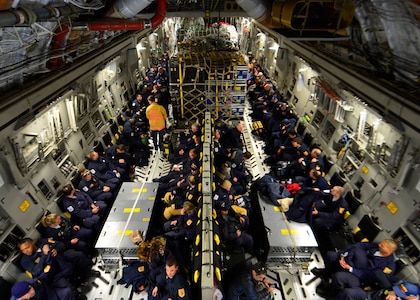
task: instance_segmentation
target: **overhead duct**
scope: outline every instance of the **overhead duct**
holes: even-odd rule
[[[127,19],[135,17],[136,14],[140,12],[148,6],[154,1],[152,0],[140,0],[135,1],[131,0],[117,0],[112,6],[110,10],[105,14],[106,17]]]
[[[270,21],[270,10],[269,5],[265,2],[267,1],[253,0],[236,0],[236,3],[251,17],[257,21],[264,25],[268,25]]]
[[[157,11],[155,15],[149,20],[124,21],[118,20],[98,21],[88,22],[87,24],[89,31],[99,31],[114,30],[112,31],[121,30],[141,30],[147,28],[155,28],[159,26],[163,21],[166,15],[166,0],[158,0],[157,5]]]
[[[73,7],[69,5],[66,5],[58,7],[44,7],[32,10],[27,8],[20,7],[15,10],[0,11],[0,27],[5,27],[17,25],[29,25],[34,23],[38,21],[45,21],[50,19],[55,18],[72,15],[74,12]]]

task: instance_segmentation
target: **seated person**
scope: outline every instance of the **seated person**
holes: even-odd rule
[[[93,230],[77,225],[72,224],[70,220],[54,213],[52,213],[43,217],[42,221],[42,225],[46,227],[46,231],[45,238],[51,238],[56,241],[59,241],[64,243],[67,249],[71,248],[76,250],[81,251],[86,254],[91,252],[91,245],[93,234]]]
[[[74,273],[74,266],[63,258],[61,254],[59,254],[57,249],[54,248],[44,240],[41,240],[38,245],[30,238],[24,238],[19,242],[18,246],[23,255],[20,260],[20,264],[26,272],[29,272],[32,277],[44,282],[53,288],[71,288],[71,285],[68,279]]]
[[[246,253],[253,253],[253,239],[251,235],[245,232],[249,225],[249,218],[245,215],[241,215],[234,212],[232,208],[222,207],[219,208],[218,218],[221,230],[221,235],[223,240],[228,247],[236,248],[243,247]]]
[[[64,196],[63,203],[65,209],[72,215],[72,219],[74,218],[84,226],[84,227],[92,229],[95,231],[100,231],[102,224],[101,217],[103,217],[107,214],[108,206],[104,202],[100,201],[94,202],[90,196],[85,193],[75,189],[72,184],[67,184],[69,185],[64,186],[63,191]]]
[[[398,247],[396,242],[386,238],[379,243],[364,243],[360,242],[355,244],[350,245],[343,250],[338,252],[332,251],[327,252],[325,258],[325,269],[321,269],[315,268],[310,271],[320,277],[332,275],[333,279],[330,286],[325,282],[317,288],[317,292],[320,296],[324,296],[334,294],[338,291],[346,288],[365,287],[369,286],[374,287],[378,286],[384,288],[390,287],[391,283],[398,281],[394,275],[396,270],[396,265],[394,260],[393,253]]]
[[[179,299],[187,300],[191,299],[191,294],[189,285],[185,275],[179,267],[175,257],[169,257],[166,261],[165,270],[165,274],[161,274],[157,279],[156,286],[153,287],[152,291],[152,295],[155,299],[159,300],[168,299]]]
[[[322,175],[320,170],[312,169],[309,171],[309,175],[307,178],[301,177],[301,181],[299,182],[301,186],[301,190],[304,191],[310,191],[317,192],[322,191],[329,190],[332,188],[331,187]]]
[[[201,196],[201,192],[199,192],[198,186],[197,182],[198,182],[197,176],[189,176],[188,179],[188,185],[185,190],[185,199],[189,201],[195,205],[197,205],[200,197]]]
[[[345,190],[342,186],[334,186],[331,190],[329,197],[323,197],[322,201],[317,201],[314,206],[312,212],[312,227],[317,231],[328,229],[338,226],[342,225],[344,222],[344,213],[348,210],[348,206],[347,202],[344,198]]]
[[[246,216],[248,213],[246,209],[247,208],[242,207],[234,203],[234,197],[231,192],[232,184],[229,180],[224,180],[220,186],[219,187],[216,193],[213,198],[214,202],[214,206],[216,210],[220,210],[224,209],[228,210],[232,210],[236,213]]]
[[[70,287],[56,288],[52,288],[44,282],[34,279],[26,281],[22,281],[16,282],[13,286],[11,290],[12,298],[14,300],[23,300],[27,299],[36,300],[75,300],[72,289]]]
[[[180,215],[173,220],[165,222],[164,227],[165,236],[167,239],[167,246],[175,256],[180,265],[187,267],[191,264],[191,256],[190,258],[191,250],[190,246],[191,246],[197,232],[197,223],[198,219],[194,204],[189,201],[185,201],[183,204]]]
[[[271,299],[270,292],[275,288],[268,286],[272,283],[270,281],[266,280],[267,268],[264,263],[258,262],[250,266],[246,264],[240,264],[232,270],[229,270],[227,274],[231,280],[227,279],[228,281],[227,294],[227,299],[242,299],[244,296],[247,300],[251,300],[253,299],[257,300],[267,299],[265,300]]]
[[[81,178],[78,186],[80,190],[84,192],[89,195],[92,199],[96,201],[111,202],[113,198],[113,192],[117,190],[118,184],[114,184],[111,179],[110,182],[106,183],[99,179],[94,175],[92,174],[90,170],[83,168],[82,167],[79,171]]]
[[[291,203],[289,203],[290,207],[286,213],[287,218],[293,221],[310,224],[314,230],[319,233],[326,229],[330,229],[343,224],[345,211],[348,209],[348,205],[346,201],[342,196],[345,192],[345,188],[338,186],[334,186],[330,193],[327,189],[326,193],[323,191],[311,191],[305,193]]]
[[[297,176],[307,176],[307,167],[306,162],[308,158],[309,154],[308,147],[304,144],[302,139],[297,137],[297,138],[293,139],[292,141],[292,145],[295,149],[296,159],[290,162],[290,164],[286,167],[286,171],[284,175],[285,178],[290,178],[294,179]]]
[[[121,173],[119,172],[123,170],[118,170],[115,166],[106,159],[102,157],[95,151],[90,151],[86,157],[88,160],[87,167],[96,177],[105,182],[111,182],[118,185],[120,184]]]
[[[198,219],[197,214],[195,207],[193,203],[189,201],[185,201],[182,206],[181,212],[179,216],[172,220],[165,222],[164,227],[165,237],[172,239],[180,239],[184,241],[192,242],[195,236],[196,232],[196,227]]]
[[[309,170],[312,169],[314,169],[321,172],[321,173],[324,172],[325,167],[324,165],[324,161],[321,155],[322,155],[322,150],[318,147],[313,147],[310,152],[310,154],[308,158],[307,159],[307,163],[306,163]]]
[[[126,152],[126,147],[122,144],[116,144],[111,147],[107,149],[106,150],[106,157],[118,170],[122,170],[123,171],[119,174],[124,174],[124,178],[125,180],[130,179],[130,174],[132,173],[131,168],[132,170],[132,159],[130,153]]]
[[[175,189],[171,192],[166,192],[164,196],[164,201],[167,206],[164,210],[163,215],[164,216],[166,220],[171,220],[172,218],[180,215],[182,211],[183,204],[186,200],[184,194],[177,189]]]

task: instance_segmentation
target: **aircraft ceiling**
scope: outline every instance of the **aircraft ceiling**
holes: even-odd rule
[[[0,0],[0,89],[4,95],[8,92],[19,89],[35,80],[69,65],[80,57],[108,43],[118,36],[127,32],[121,26],[109,27],[104,17],[119,18],[129,22],[133,19],[146,20],[136,29],[140,30],[149,26],[147,20],[151,19],[151,26],[158,26],[164,17],[181,17],[179,21],[193,17],[202,17],[208,24],[217,20],[229,21],[231,17],[254,16],[256,9],[266,10],[269,19],[261,22],[266,26],[300,42],[309,43],[315,50],[326,52],[348,66],[352,66],[369,76],[377,76],[384,84],[407,93],[412,99],[419,99],[418,87],[420,68],[420,2],[416,0],[396,0],[392,1],[376,0],[332,0],[320,1],[310,0],[294,2],[302,6],[300,13],[306,14],[303,24],[310,23],[309,17],[317,19],[319,10],[330,4],[335,8],[346,7],[353,7],[354,18],[350,26],[346,26],[344,36],[334,31],[315,32],[286,28],[277,21],[281,17],[275,14],[284,1],[234,0],[143,0],[139,1],[119,0],[14,0]],[[324,19],[322,24],[327,26],[337,17],[332,13],[328,23]],[[133,3],[140,3],[138,7],[132,8]],[[95,25],[102,26],[98,31]],[[311,7],[308,2],[314,2]],[[240,8],[245,7],[246,12]]]

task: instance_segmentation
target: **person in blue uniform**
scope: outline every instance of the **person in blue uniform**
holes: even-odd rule
[[[329,197],[325,197],[321,200],[316,202],[313,208],[312,213],[312,227],[317,231],[330,229],[338,226],[344,224],[344,213],[348,210],[348,206],[347,202],[344,198],[345,190],[342,186],[335,186],[331,189]]]
[[[187,300],[191,299],[190,288],[186,277],[183,273],[179,267],[175,257],[169,257],[166,261],[165,274],[161,274],[157,279],[157,284],[153,287],[152,292],[152,296],[157,300]]]
[[[292,161],[296,158],[296,154],[295,149],[292,144],[292,142],[296,137],[302,138],[302,136],[298,135],[296,131],[295,130],[291,130],[288,134],[288,135],[284,141],[280,144],[280,140],[276,141],[272,141],[274,142],[274,160],[277,161]]]
[[[228,271],[228,275],[231,279],[229,282],[228,278],[227,296],[226,299],[231,300],[245,299],[250,300],[270,300],[272,296],[271,296],[270,292],[273,288],[268,285],[272,282],[266,281],[267,268],[264,263],[258,262],[250,266],[246,264],[241,264]]]
[[[167,246],[175,256],[180,265],[188,267],[191,262],[190,260],[191,246],[196,234],[197,223],[198,219],[196,210],[194,204],[189,201],[185,201],[182,206],[181,214],[173,220],[168,221],[164,223],[164,235],[167,239]]]
[[[73,265],[64,260],[64,259],[57,249],[54,248],[44,240],[40,240],[39,246],[35,241],[30,238],[24,238],[19,242],[18,246],[23,255],[20,260],[21,265],[25,271],[30,273],[32,277],[42,281],[54,288],[71,288],[71,285],[68,279],[73,273],[74,269]]]
[[[340,252],[328,251],[325,258],[326,269],[319,269],[315,268],[310,271],[318,276],[324,276],[332,274],[332,282],[330,286],[324,284],[317,288],[317,293],[321,296],[329,295],[346,288],[350,288],[371,286],[372,287],[377,286],[386,288],[398,280],[394,275],[396,270],[396,266],[393,255],[394,251],[399,247],[394,240],[386,239],[378,243],[364,243],[360,242],[349,246]]]
[[[229,129],[225,136],[222,137],[222,145],[223,145],[225,149],[230,149],[230,152],[237,151],[242,151],[243,149],[244,143],[242,139],[242,135],[243,127],[242,123],[240,121],[236,123],[234,127]],[[239,159],[242,160],[242,157]]]
[[[124,170],[123,174],[124,174],[123,180],[128,180],[130,179],[132,163],[132,159],[130,153],[127,152],[124,144],[116,144],[105,150],[106,152],[106,157],[117,169],[119,168]]]
[[[247,216],[248,214],[246,208],[238,206],[239,205],[234,204],[234,197],[231,192],[232,184],[230,180],[225,179],[221,184],[218,189],[215,195],[213,196],[214,206],[215,209],[220,211],[225,210],[223,211],[228,211],[231,216],[237,213],[243,216]]]
[[[94,232],[92,230],[76,224],[72,224],[72,222],[66,218],[61,216],[53,213],[46,215],[42,220],[42,224],[46,227],[45,238],[51,238],[56,241],[60,241],[63,242],[66,248],[69,249],[71,248],[85,253],[91,253],[91,247],[90,243],[93,237]]]
[[[27,281],[20,281],[15,283],[12,287],[11,292],[12,296],[11,300],[24,300],[28,299],[35,300],[74,300],[74,296],[71,288],[68,287],[66,288],[55,289],[51,287],[39,280],[32,279]]]
[[[143,95],[140,93],[136,93],[135,98],[132,102],[131,105],[131,109],[133,113],[134,114],[138,115],[138,118],[145,118],[145,110],[147,106],[147,102],[146,99],[143,99]]]
[[[306,163],[308,167],[308,170],[314,169],[321,172],[321,173],[324,172],[324,167],[325,169],[324,162],[324,161],[322,157],[322,150],[318,147],[313,147],[310,152],[310,154],[308,158]]]
[[[129,162],[139,166],[144,166],[148,164],[149,156],[149,147],[147,143],[143,143],[143,139],[147,136],[146,131],[148,130],[143,127],[138,126],[136,119],[132,118],[124,123],[123,131],[119,142],[127,146],[132,157],[132,160]],[[113,160],[108,156],[108,160],[109,158],[112,164]],[[117,163],[117,169],[119,165],[120,169],[122,166]]]
[[[305,145],[302,139],[297,137],[297,138],[293,139],[292,141],[292,145],[295,149],[296,160],[290,162],[286,169],[286,175],[288,175],[288,177],[293,179],[297,176],[307,176],[306,170],[307,170],[306,160],[308,159],[309,155],[309,150],[306,144]]]
[[[116,167],[106,159],[98,154],[96,151],[90,151],[86,157],[88,160],[87,169],[89,169],[96,177],[105,182],[108,182],[108,180],[113,183],[118,184],[120,183],[121,173],[125,171]]]
[[[302,176],[302,182],[299,182],[301,186],[301,190],[306,192],[309,191],[317,192],[322,191],[329,191],[331,188],[326,179],[322,176],[321,171],[315,169],[311,169],[309,172],[309,176],[305,179],[304,180]]]
[[[196,205],[198,204],[199,197],[201,196],[201,193],[198,188],[198,181],[197,176],[188,176],[188,185],[185,190],[185,199]]]
[[[63,204],[65,209],[72,215],[72,219],[74,218],[84,226],[84,227],[92,229],[96,231],[100,230],[102,225],[101,216],[105,216],[107,212],[108,208],[107,204],[101,201],[94,202],[92,198],[85,193],[75,189],[71,183],[63,187],[63,193],[65,196],[63,200]]]
[[[99,179],[94,175],[92,174],[90,170],[84,168],[80,168],[79,172],[81,179],[78,186],[80,190],[84,192],[90,196],[93,200],[98,201],[108,202],[112,201],[113,197],[113,193],[112,192],[116,190],[118,185],[113,183],[110,179],[111,183],[106,183]]]
[[[220,187],[213,199],[215,208],[218,212],[218,217],[222,233],[222,238],[230,248],[235,248],[244,247],[245,252],[252,253],[253,251],[253,237],[244,231],[249,227],[249,219],[247,215],[246,209],[238,206],[231,204],[232,198],[231,200],[232,195],[229,194],[231,183],[227,180],[225,180]]]
[[[213,143],[214,163],[215,168],[220,168],[224,162],[225,163],[229,158],[228,151],[223,147],[220,141],[221,139],[222,134],[221,130],[215,128],[214,132]]]

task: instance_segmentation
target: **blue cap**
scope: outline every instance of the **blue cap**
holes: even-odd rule
[[[400,284],[392,287],[397,296],[403,298],[410,296],[417,296],[419,293],[419,287],[416,285],[412,283],[408,282],[404,282]]]

